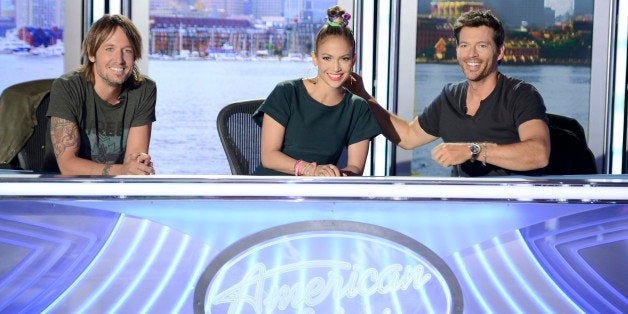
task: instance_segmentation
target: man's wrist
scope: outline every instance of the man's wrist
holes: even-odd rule
[[[480,145],[477,143],[472,143],[468,146],[471,154],[470,159],[471,162],[473,162],[477,160],[480,153],[481,149]]]
[[[113,163],[108,163],[110,162],[106,163],[104,167],[103,168],[102,172],[102,176],[110,176],[109,170],[110,172],[112,165],[113,167]]]

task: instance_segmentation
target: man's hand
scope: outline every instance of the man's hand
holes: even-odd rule
[[[344,82],[343,86],[352,93],[365,99],[367,100],[372,97],[371,96],[366,90],[361,76],[354,72],[351,72],[349,78]]]
[[[136,175],[150,175],[155,174],[155,170],[154,170],[150,155],[143,153],[130,153],[125,159],[123,165],[123,174]]]
[[[471,158],[471,153],[469,149],[470,143],[441,143],[432,149],[432,159],[442,166],[445,167],[449,167],[453,165],[457,165],[463,163]]]

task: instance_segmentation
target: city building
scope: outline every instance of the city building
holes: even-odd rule
[[[573,13],[574,17],[589,17],[589,18],[593,16],[594,1],[592,0],[574,0],[574,11]]]
[[[484,9],[484,4],[481,2],[450,1],[449,1],[445,1],[441,2],[432,2],[431,13],[430,11],[432,17],[445,19],[451,21],[455,21],[462,13],[474,10]]]
[[[38,28],[42,28],[63,27],[64,15],[64,0],[22,0],[18,1],[15,1],[15,23],[18,28],[28,26]]]

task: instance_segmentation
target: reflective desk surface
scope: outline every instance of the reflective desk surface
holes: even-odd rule
[[[66,177],[0,170],[0,312],[280,313],[285,312],[318,313],[582,313],[628,313],[628,268],[628,176],[599,176],[476,178],[370,177],[332,178],[223,176],[174,176]]]
[[[35,174],[23,171],[0,170],[0,195],[4,198],[23,198],[49,196],[82,199],[105,197],[129,198],[138,197],[178,197],[219,198],[224,197],[247,198],[263,198],[267,199],[288,197],[346,199],[393,199],[460,200],[489,200],[567,202],[611,202],[628,200],[628,175],[563,176],[547,177],[508,177],[476,178],[422,177],[355,177],[333,178],[307,177],[271,177],[206,175],[179,176],[173,175],[98,177],[67,177],[55,175]]]

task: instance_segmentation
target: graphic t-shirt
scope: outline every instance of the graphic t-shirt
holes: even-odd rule
[[[147,78],[138,87],[126,87],[120,95],[120,102],[115,105],[109,104],[97,95],[92,84],[87,81],[82,74],[72,72],[62,76],[54,81],[51,89],[50,102],[47,115],[61,118],[76,123],[79,129],[81,139],[79,157],[102,163],[108,162],[119,163],[123,162],[129,130],[132,127],[146,125],[155,121],[156,85],[153,81]]]

